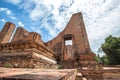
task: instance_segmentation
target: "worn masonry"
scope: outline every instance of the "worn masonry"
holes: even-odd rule
[[[7,22],[0,33],[0,66],[4,66],[8,65],[12,67],[38,67],[45,68],[44,65],[47,68],[55,68],[56,65],[62,65],[62,68],[75,68],[92,64],[97,64],[94,60],[95,54],[91,51],[88,40],[82,15],[81,13],[75,13],[77,14],[73,14],[70,20],[63,31],[56,37],[53,39],[45,43],[45,42],[41,40],[41,35],[35,32],[30,32],[21,27],[18,27],[12,37],[13,29],[14,31],[15,26],[13,23],[9,22]],[[18,63],[19,62],[21,63]]]

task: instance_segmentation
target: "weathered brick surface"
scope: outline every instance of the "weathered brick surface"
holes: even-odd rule
[[[54,52],[49,49],[45,46],[34,41],[27,41],[25,42],[24,41],[20,42],[8,43],[0,44],[0,66],[2,66],[2,67],[10,64],[13,68],[15,65],[15,64],[19,64],[19,67],[34,67],[38,66],[36,67],[47,68],[53,68],[54,66],[54,69],[56,65],[55,56]],[[31,62],[32,60],[32,64]],[[44,65],[41,65],[42,64]]]
[[[88,80],[120,80],[120,66],[119,68],[117,67],[118,68],[113,67],[109,67],[103,68],[102,65],[96,65],[98,66],[93,65],[92,67],[92,65],[85,68],[81,68],[81,70],[79,67],[78,72],[78,73],[82,73],[82,77],[84,77]]]
[[[28,31],[21,27],[18,27],[12,39],[12,42],[21,41],[19,40],[24,40],[25,38],[29,33]]]
[[[15,27],[15,25],[13,23],[9,22],[7,22],[4,26],[0,33],[0,43],[8,43],[9,42]]]
[[[120,72],[115,73],[111,72],[107,73],[104,73],[103,76],[104,80],[120,80]]]
[[[12,54],[13,49],[15,53],[17,50],[21,50],[21,52],[25,50],[25,49],[29,49],[33,48],[37,49],[37,50],[42,52],[42,55],[45,55],[52,58],[52,57],[55,58],[55,53],[47,47],[45,45],[41,44],[40,44],[37,42],[33,40],[34,41],[30,40],[31,41],[24,41],[16,42],[8,43],[0,44],[0,53],[7,53],[5,54],[9,53],[8,54],[11,52]],[[9,52],[7,52],[8,49]]]
[[[30,40],[35,41],[40,43],[43,44],[43,41],[41,39],[41,35],[35,32],[29,32],[23,28],[22,27],[18,27],[12,39],[12,43],[13,42],[25,41]]]
[[[44,59],[37,57],[33,57],[33,54],[29,52],[26,53],[28,54],[26,54],[22,52],[24,54],[18,54],[16,53],[18,52],[14,53],[11,55],[1,55],[0,58],[0,66],[3,67],[14,68],[12,67],[17,68],[33,68],[48,69],[55,69],[56,67],[56,63],[53,63]]]
[[[9,22],[7,22],[0,33],[0,66],[3,67],[8,67],[27,68],[38,68],[45,69],[52,68],[56,68],[56,63],[58,63],[60,69],[61,68],[76,68],[78,69],[78,73],[81,73],[82,75],[83,76],[78,76],[76,80],[85,80],[83,79],[92,80],[119,80],[120,74],[120,66],[115,67],[111,66],[113,67],[106,66],[108,67],[103,67],[103,65],[99,64],[98,63],[94,61],[95,54],[90,50],[90,48],[83,20],[82,15],[81,13],[75,13],[77,14],[73,14],[65,29],[56,37],[52,40],[45,43],[41,40],[41,35],[35,32],[29,32],[23,28],[19,27],[16,31],[13,37],[11,42],[9,42],[13,31],[15,26],[15,25]],[[45,80],[48,75],[46,76],[38,77],[41,76],[31,74],[29,75],[22,75],[7,77],[3,78],[4,74],[3,75],[1,73],[3,72],[0,72],[0,76],[2,80],[35,80],[40,78]],[[63,76],[58,78],[58,74],[59,72],[54,74],[54,78],[52,74],[50,78],[52,80],[74,80],[76,75],[76,71],[67,71],[67,73]],[[72,42],[71,44],[67,45],[66,46],[66,42],[67,40],[71,40]],[[65,72],[63,71],[62,71],[58,70],[63,73]],[[33,77],[30,77],[28,76],[32,76]],[[61,75],[60,73],[59,77]],[[26,76],[27,76],[27,77],[23,77]],[[57,77],[56,75],[57,73]]]
[[[22,67],[31,68],[29,67],[37,68],[35,67],[44,68],[56,68],[56,62],[57,64],[55,57],[55,53],[46,46],[44,44],[42,40],[41,41],[41,37],[38,33],[34,32],[29,32],[23,28],[21,27],[17,28],[17,29],[13,37],[11,42],[10,43],[8,42],[11,37],[12,33],[12,30],[13,32],[15,26],[14,25],[14,24],[7,22],[0,33],[0,41],[1,39],[0,48],[0,66],[4,67],[8,66],[9,67]]]
[[[24,69],[18,68],[20,69],[10,68],[0,68],[0,80],[75,80],[77,71],[76,69],[61,69],[63,70],[51,69],[53,70],[49,69],[44,70],[42,69]]]
[[[87,35],[84,24],[83,18],[81,13],[75,13],[77,14],[73,14],[70,20],[65,28],[57,37],[52,40],[45,43],[41,40],[41,35],[35,32],[29,32],[23,28],[22,27],[18,27],[12,39],[11,44],[5,45],[7,44],[3,44],[0,46],[0,50],[5,51],[5,50],[20,49],[26,49],[26,47],[30,48],[34,46],[35,48],[44,53],[48,53],[48,52],[53,50],[56,53],[50,55],[55,55],[55,57],[58,63],[59,64],[63,66],[63,68],[73,68],[80,66],[86,66],[90,63],[95,64],[97,63],[94,61],[95,54],[90,50],[90,48],[88,40]],[[9,25],[12,28],[8,29],[10,31],[7,31],[7,27],[6,29],[7,24],[8,24],[7,22],[1,33],[0,34],[1,35],[2,35],[4,31],[5,34],[9,34],[6,32],[11,32],[10,33],[8,36],[9,36],[9,39],[12,36],[10,36],[14,26],[12,23],[9,23]],[[70,40],[72,41],[71,45],[66,45],[65,41]],[[31,46],[27,47],[28,43],[31,44],[33,45]],[[7,36],[3,41],[8,40],[8,38]],[[38,43],[37,45],[32,42],[36,42]],[[38,44],[43,46],[39,46],[38,48]],[[4,39],[2,38],[0,38],[0,39]],[[41,47],[45,46],[44,47],[44,48]],[[28,42],[31,41],[30,43]],[[69,64],[69,67],[68,66]]]
[[[70,65],[72,64],[70,63],[74,63],[73,65],[74,67],[82,65],[86,65],[87,64],[82,61],[91,61],[96,62],[92,59],[95,57],[95,54],[91,52],[88,40],[87,35],[85,28],[84,22],[82,16],[82,14],[80,13],[75,13],[77,14],[73,14],[73,15],[65,28],[59,35],[52,40],[47,42],[47,46],[55,52],[57,56],[58,62],[58,63],[63,64],[64,64],[64,67],[67,68],[67,65],[71,64]],[[71,51],[67,51],[67,46],[65,45],[65,41],[68,40],[72,40],[72,49],[68,49]],[[68,54],[72,55],[72,56],[71,58]],[[82,63],[80,62],[81,60],[82,62]],[[66,64],[67,62],[68,64]],[[68,62],[69,60],[69,63]]]

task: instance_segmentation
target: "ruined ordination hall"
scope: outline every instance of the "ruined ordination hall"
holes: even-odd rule
[[[95,54],[91,51],[88,40],[86,32],[85,27],[81,13],[75,13],[77,14],[73,14],[73,15],[68,23],[66,27],[58,36],[51,40],[47,42],[46,43],[41,40],[41,35],[35,32],[29,32],[23,28],[22,27],[18,27],[12,38],[11,37],[15,26],[13,23],[7,22],[3,28],[0,33],[0,66],[4,66],[19,67],[31,67],[50,68],[55,68],[55,67],[57,64],[62,66],[62,68],[75,68],[88,65],[89,64],[96,64],[96,62],[94,60]],[[71,44],[67,44],[68,41]]]
[[[0,33],[0,79],[5,80],[75,80],[76,77],[76,80],[119,80],[120,73],[120,69],[104,69],[103,65],[97,63],[94,59],[96,55],[91,51],[88,40],[82,15],[80,12],[78,13],[73,14],[70,20],[63,31],[58,34],[55,38],[47,42],[42,41],[41,36],[41,35],[35,32],[30,32],[21,27],[18,27],[14,32],[15,26],[13,23],[9,22],[6,23]],[[8,67],[8,69],[4,68],[1,68],[2,67]],[[32,68],[40,68],[38,69],[30,69]],[[14,72],[12,74],[8,73],[10,72]]]
[[[56,53],[56,59],[58,63],[59,64],[60,64],[65,68],[73,68],[83,66],[85,66],[89,64],[96,64],[96,62],[94,60],[95,54],[91,51],[88,40],[87,35],[85,28],[85,27],[82,15],[81,13],[75,13],[77,14],[73,14],[70,20],[65,28],[57,37],[52,40],[47,42],[46,45],[52,50]]]

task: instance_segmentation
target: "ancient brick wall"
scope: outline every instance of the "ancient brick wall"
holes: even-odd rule
[[[120,80],[120,66],[119,69],[112,69],[104,70],[103,76],[104,80]],[[111,68],[112,68],[112,67],[111,66]]]
[[[41,35],[35,32],[29,32],[23,28],[22,27],[18,27],[13,37],[11,42],[9,44],[8,42],[11,37],[12,33],[13,30],[15,26],[14,25],[14,24],[7,22],[0,33],[0,38],[1,42],[0,47],[0,66],[4,67],[5,66],[16,67],[14,66],[19,67],[30,67],[28,68],[32,67],[47,68],[55,68],[56,63],[55,58],[55,53],[46,46],[44,44],[42,40],[41,39]]]
[[[72,68],[91,63],[93,64],[94,62],[94,58],[95,54],[90,50],[90,48],[84,23],[81,13],[75,13],[77,14],[73,14],[70,20],[64,30],[56,37],[52,40],[45,43],[41,40],[41,35],[35,32],[29,32],[23,28],[22,27],[18,27],[12,39],[11,44],[7,45],[1,44],[0,46],[0,50],[4,51],[5,48],[5,50],[20,49],[24,49],[33,47],[46,54],[47,53],[52,52],[51,56],[52,55],[54,55],[58,63],[59,64],[64,66],[64,68],[68,68],[68,66],[68,65],[72,65],[73,66],[69,66],[69,68]],[[15,26],[11,23],[6,23],[5,27],[3,29],[0,34],[0,42],[3,43],[8,43],[10,38],[11,38],[12,32]],[[67,42],[71,41],[70,45],[71,46],[67,45]],[[28,46],[25,46],[30,44],[33,44],[28,47]],[[37,46],[40,45],[40,47]],[[35,41],[35,45],[34,43]],[[29,44],[27,44],[28,42]],[[55,55],[54,53],[55,51]],[[48,55],[47,57],[49,57]],[[30,43],[29,42],[30,40]]]
[[[21,27],[18,27],[12,39],[12,42],[21,41],[19,40],[24,40],[25,38],[29,33],[28,31]]]
[[[57,56],[58,62],[61,62],[61,60],[63,64],[65,61],[66,59],[66,61],[70,60],[77,62],[75,61],[79,61],[76,63],[78,64],[80,59],[79,59],[81,55],[85,55],[86,56],[86,60],[88,60],[90,59],[87,59],[87,55],[84,54],[93,54],[90,49],[89,43],[88,41],[87,34],[85,28],[84,22],[82,16],[82,14],[80,13],[75,13],[77,14],[73,14],[70,20],[64,30],[56,37],[52,40],[47,42],[47,46],[54,51],[55,51],[55,52]],[[72,41],[72,45],[71,45],[73,49],[70,51],[73,51],[73,53],[68,53],[71,54],[75,54],[73,55],[74,59],[74,60],[72,58],[67,60],[67,56],[65,59],[66,53],[66,49],[67,45],[66,47],[65,43],[67,40],[71,40]],[[96,55],[88,55],[92,57],[89,58],[93,60],[93,57]]]
[[[41,35],[35,32],[29,32],[28,36],[24,39],[27,40],[35,40],[36,42],[43,43],[43,41],[41,39]]]
[[[34,68],[55,68],[56,66],[56,64],[54,52],[53,52],[49,49],[43,45],[41,44],[36,43],[38,42],[32,41],[27,41],[25,42],[20,42],[8,43],[0,44],[0,66],[3,67],[19,67]]]
[[[23,28],[22,27],[18,27],[12,39],[12,42],[27,41],[28,40],[29,41],[30,40],[35,41],[39,43],[43,44],[43,41],[41,39],[41,35],[35,32],[29,32]]]
[[[34,58],[30,55],[26,54],[28,55],[13,55],[9,56],[11,55],[7,56],[0,56],[0,67],[4,67],[13,68],[11,67],[18,68],[37,68],[46,69],[50,69],[54,68],[55,69],[56,68],[56,64],[49,63],[48,61],[42,59]]]
[[[15,25],[13,23],[7,22],[4,26],[0,33],[0,43],[8,43],[9,42],[15,27]]]

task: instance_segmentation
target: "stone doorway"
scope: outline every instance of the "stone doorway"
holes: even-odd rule
[[[64,68],[73,68],[74,66],[74,52],[73,45],[74,41],[73,40],[73,36],[69,34],[68,35],[64,35],[64,43],[63,54]]]

